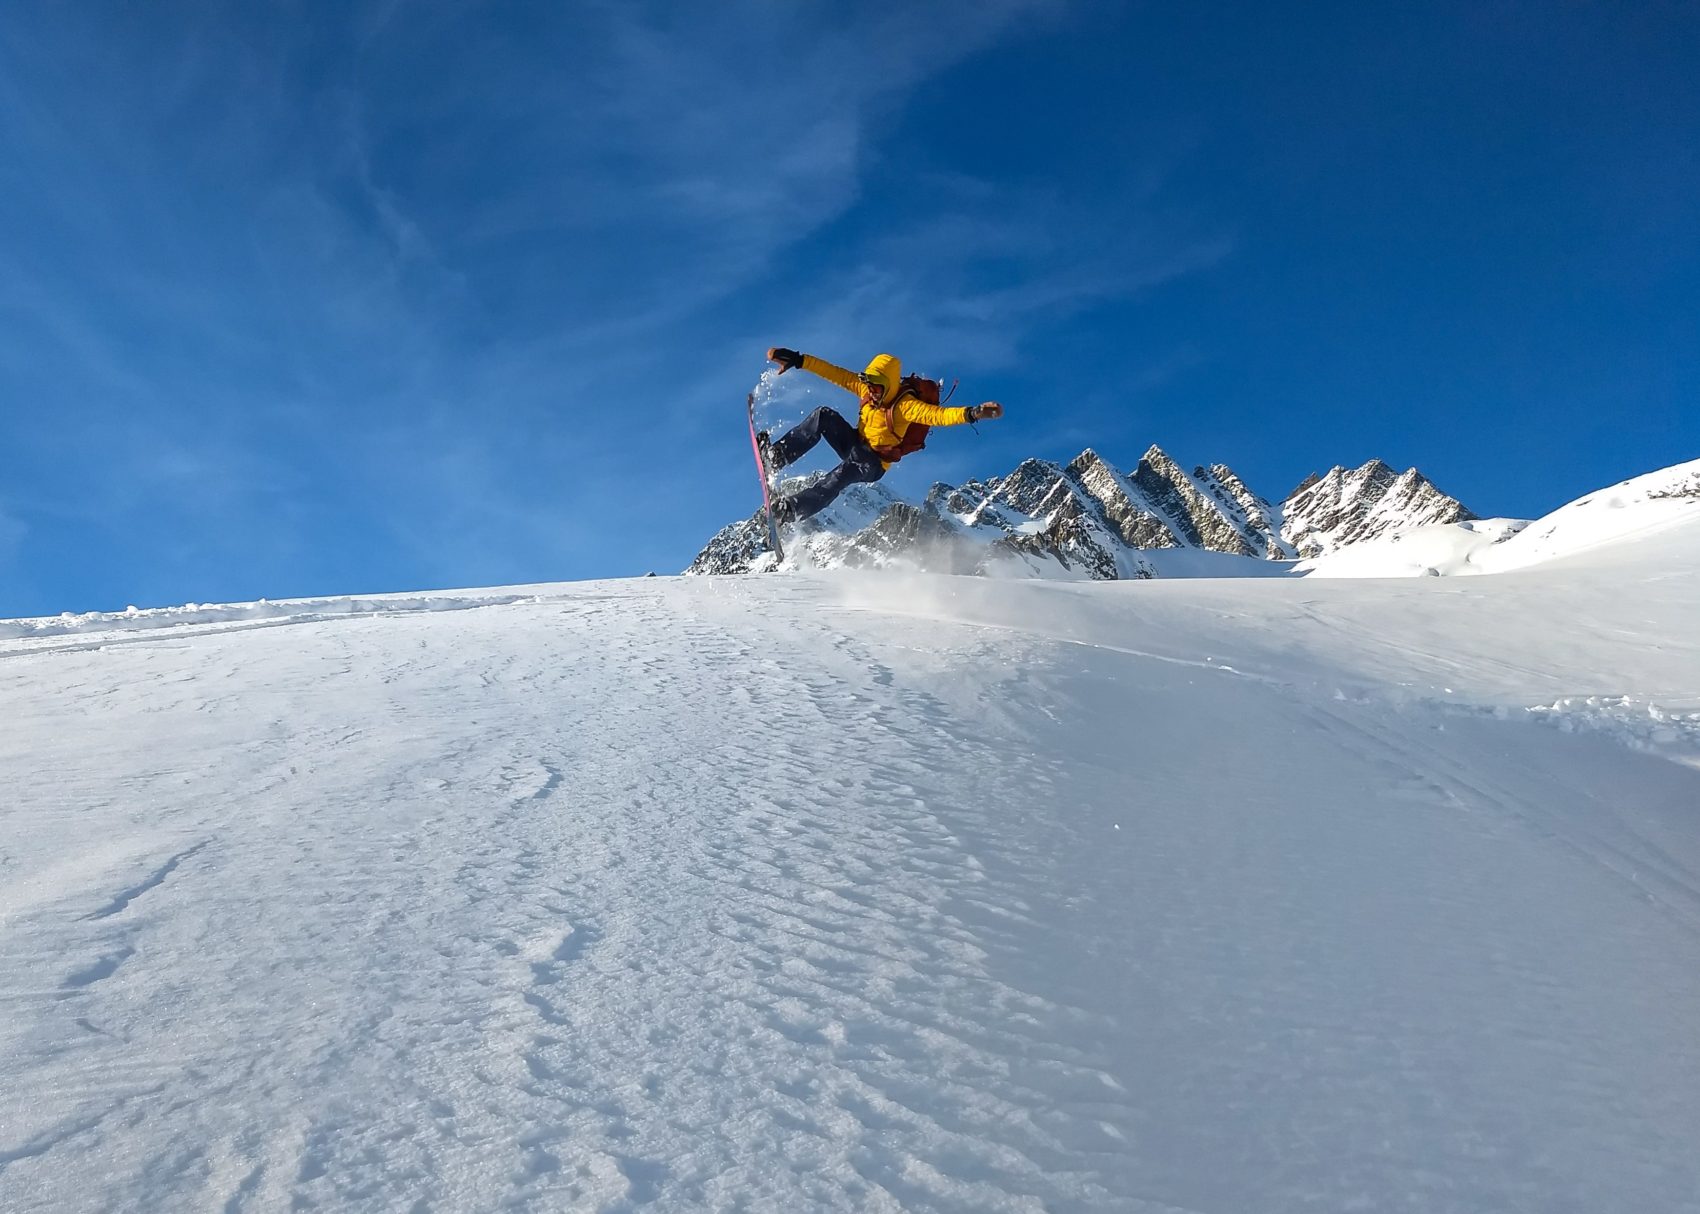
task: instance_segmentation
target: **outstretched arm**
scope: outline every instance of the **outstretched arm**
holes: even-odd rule
[[[1000,403],[989,401],[979,405],[966,407],[950,407],[929,405],[907,394],[899,400],[898,407],[907,421],[936,427],[956,425],[986,419],[996,419],[1004,414]]]
[[[768,351],[768,360],[780,363],[780,375],[793,368],[800,368],[818,376],[855,395],[860,395],[861,385],[858,377],[852,372],[811,355],[804,354],[785,348],[773,348]]]

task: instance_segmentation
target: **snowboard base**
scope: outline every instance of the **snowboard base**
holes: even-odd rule
[[[767,464],[758,434],[755,412],[755,392],[749,394],[747,405],[751,442],[762,490],[763,507],[769,550],[774,555],[776,564],[784,561],[784,554],[773,510],[772,472]]]

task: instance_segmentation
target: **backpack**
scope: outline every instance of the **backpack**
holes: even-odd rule
[[[955,390],[955,382],[941,400],[940,392],[943,382],[918,375],[905,375],[900,380],[897,392],[883,407],[886,414],[888,427],[895,431],[895,404],[906,395],[912,395],[926,405],[939,406],[948,400]],[[882,458],[895,462],[907,455],[923,449],[930,425],[913,421],[900,438],[897,445],[878,451]]]

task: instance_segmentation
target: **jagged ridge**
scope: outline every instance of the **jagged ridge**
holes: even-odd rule
[[[1455,499],[1444,494],[1414,468],[1399,474],[1377,458],[1352,471],[1335,465],[1325,476],[1310,476],[1283,502],[1283,536],[1303,559],[1322,555],[1346,546],[1427,524],[1471,521],[1478,517]]]
[[[1125,475],[1089,448],[1065,466],[1030,458],[1003,477],[934,486],[920,505],[902,501],[880,484],[851,486],[827,511],[799,527],[787,546],[797,565],[809,567],[874,567],[899,564],[940,572],[1078,577],[1106,580],[1155,577],[1158,566],[1149,553],[1180,549],[1224,554],[1262,562],[1294,560],[1425,523],[1466,520],[1476,517],[1414,470],[1399,474],[1377,459],[1352,472],[1336,467],[1325,476],[1311,476],[1278,507],[1256,494],[1226,465],[1197,466],[1189,474],[1159,447],[1153,445]],[[768,566],[759,511],[717,532],[684,572],[688,574],[739,573]]]

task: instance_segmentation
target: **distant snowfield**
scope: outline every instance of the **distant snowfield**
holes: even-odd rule
[[[868,575],[658,579],[0,623],[0,1210],[66,1210],[1417,1211],[1700,1210],[1700,523],[1680,520],[1564,559],[1493,577],[1042,583]]]
[[[1359,544],[1296,565],[1297,573],[1323,577],[1396,577],[1500,573],[1573,557],[1700,520],[1700,459],[1644,475],[1582,497],[1530,524],[1505,518],[1417,527],[1389,537]]]

